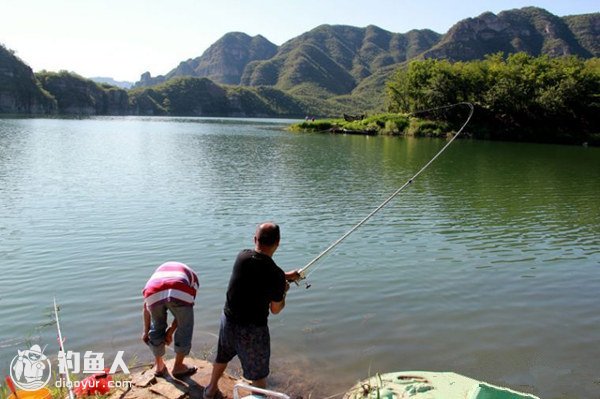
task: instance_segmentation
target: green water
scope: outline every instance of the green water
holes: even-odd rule
[[[54,329],[47,324],[53,295],[59,300],[67,350],[104,352],[109,360],[121,349],[128,360],[148,361],[151,356],[140,341],[141,288],[158,263],[177,259],[192,266],[200,276],[193,352],[198,356],[210,356],[215,347],[220,312],[233,260],[240,249],[251,246],[256,223],[275,219],[282,227],[282,243],[274,258],[284,269],[300,268],[369,213],[425,164],[445,144],[440,140],[293,134],[281,130],[282,122],[184,118],[99,118],[83,120],[31,119],[0,119],[0,253],[2,261],[0,304],[0,370],[6,373],[17,350],[36,342],[52,356],[57,350]],[[271,385],[289,392],[322,397],[342,392],[369,375],[400,370],[454,371],[477,379],[550,398],[590,398],[599,396],[600,344],[600,149],[594,148],[459,140],[403,193],[320,262],[309,280],[312,288],[292,287],[285,312],[270,319],[273,355]]]

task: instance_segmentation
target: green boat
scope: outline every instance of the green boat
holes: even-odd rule
[[[404,398],[417,399],[541,399],[536,396],[493,385],[451,372],[406,371],[380,374],[360,382],[344,394],[344,399],[400,399]]]

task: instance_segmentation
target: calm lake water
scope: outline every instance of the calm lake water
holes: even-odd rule
[[[280,223],[283,239],[274,260],[285,269],[300,268],[352,227],[405,182],[445,144],[442,140],[298,134],[281,130],[290,121],[186,118],[96,118],[83,120],[37,119],[0,119],[0,306],[0,371],[6,374],[16,351],[37,342],[55,357],[57,348],[55,328],[49,325],[53,296],[59,301],[62,328],[68,350],[104,352],[109,364],[119,350],[125,350],[125,361],[149,362],[151,356],[141,341],[141,290],[153,270],[163,261],[178,260],[191,265],[200,275],[193,353],[208,358],[215,349],[220,314],[233,261],[239,249],[251,247],[255,224],[269,219]],[[600,398],[600,148],[459,140],[405,191],[322,261],[309,279],[310,289],[292,286],[284,313],[270,318],[273,355],[271,386],[319,399],[345,391],[358,381],[376,373],[404,370],[450,371],[549,398]]]

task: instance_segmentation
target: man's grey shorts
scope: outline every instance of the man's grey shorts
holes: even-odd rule
[[[239,325],[231,321],[223,314],[221,318],[218,347],[216,359],[216,363],[227,363],[237,355],[241,363],[243,371],[243,376],[248,380],[255,381],[269,376],[270,344],[270,336],[268,326],[245,326]]]
[[[151,317],[151,326],[149,332],[149,346],[155,356],[165,356],[165,341],[166,331],[168,327],[167,318],[167,311],[171,312],[177,321],[178,325],[174,335],[174,349],[176,353],[189,354],[191,349],[194,323],[194,318],[193,307],[190,305],[183,305],[176,302],[168,302],[155,305],[150,309]]]

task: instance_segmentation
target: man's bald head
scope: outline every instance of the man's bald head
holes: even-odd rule
[[[278,225],[272,222],[265,222],[258,226],[255,234],[255,238],[257,242],[260,246],[269,247],[279,244],[280,238],[280,230]]]

